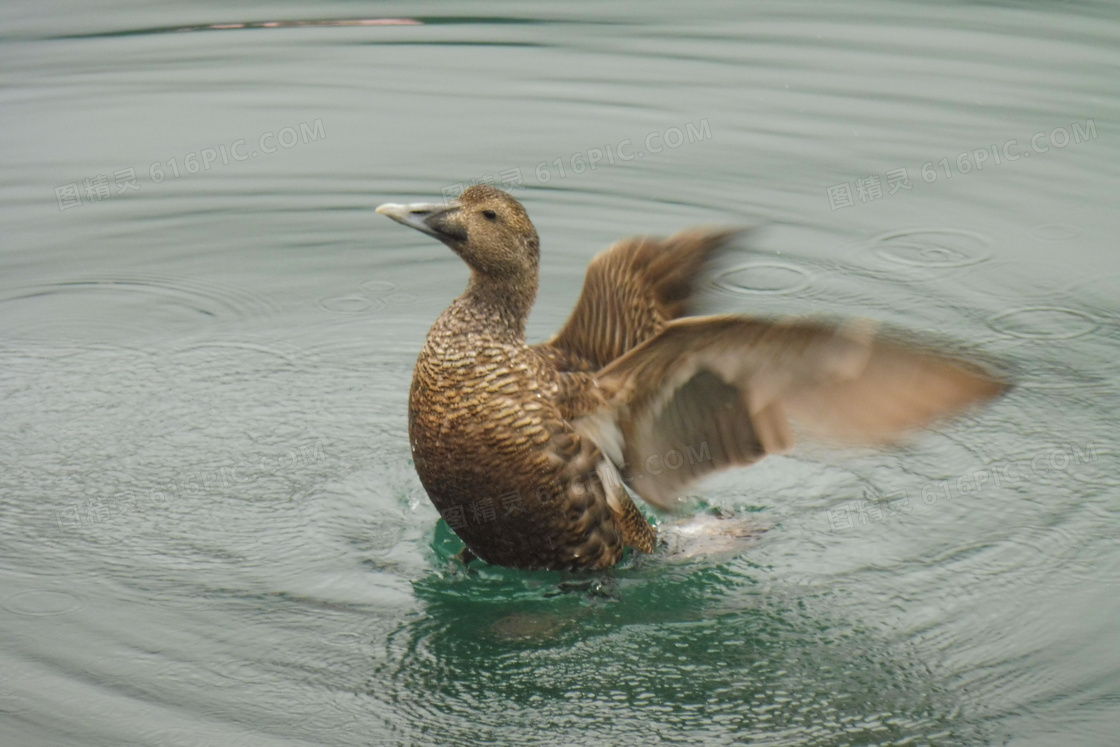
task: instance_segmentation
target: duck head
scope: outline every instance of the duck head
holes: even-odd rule
[[[440,240],[464,260],[473,271],[489,278],[501,280],[536,279],[539,265],[539,237],[523,206],[506,192],[486,185],[474,185],[462,193],[459,198],[447,203],[382,204],[376,212]]]

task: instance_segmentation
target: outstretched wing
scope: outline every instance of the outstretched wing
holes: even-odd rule
[[[568,321],[556,336],[534,348],[563,371],[597,371],[662,330],[667,322],[686,314],[699,272],[744,229],[705,230],[693,229],[665,239],[638,237],[622,240],[595,257],[588,267],[581,295]]]
[[[981,368],[944,352],[890,338],[866,323],[840,324],[799,320],[775,321],[736,316],[679,319],[601,371],[595,379],[607,402],[606,408],[575,421],[577,429],[588,433],[619,461],[631,487],[648,503],[667,509],[690,483],[718,469],[755,462],[769,453],[786,453],[793,447],[795,431],[814,437],[853,443],[888,443],[913,430],[1002,393],[1009,384]]]

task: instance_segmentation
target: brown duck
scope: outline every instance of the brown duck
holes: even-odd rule
[[[978,367],[937,351],[889,339],[869,324],[727,316],[686,317],[698,274],[739,232],[692,230],[667,239],[633,238],[620,241],[591,261],[577,306],[561,331],[548,342],[530,346],[525,337],[526,321],[538,290],[539,238],[523,206],[505,191],[476,185],[448,204],[382,204],[376,211],[444,242],[471,267],[467,288],[433,324],[417,362],[410,392],[409,431],[412,453],[421,482],[439,512],[474,554],[490,563],[529,569],[593,569],[616,565],[627,546],[651,553],[657,533],[631,500],[630,491],[660,509],[672,508],[685,487],[711,472],[792,450],[795,433],[849,442],[884,443],[1002,392],[1007,385]]]

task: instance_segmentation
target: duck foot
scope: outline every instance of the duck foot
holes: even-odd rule
[[[460,562],[466,568],[468,568],[470,563],[478,557],[471,551],[469,547],[464,547],[461,551],[452,557],[452,560]]]
[[[579,594],[594,598],[613,599],[618,599],[618,591],[617,584],[613,576],[606,576],[590,578],[567,579],[560,582],[555,591],[546,592],[545,597],[554,597],[563,594]]]

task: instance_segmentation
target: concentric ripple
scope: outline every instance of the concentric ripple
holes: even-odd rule
[[[265,315],[275,312],[278,306],[267,299],[244,289],[210,282],[151,276],[111,276],[84,278],[19,286],[0,291],[0,304],[7,333],[15,336],[51,339],[114,340],[134,337],[138,334],[161,334],[170,329],[189,329],[219,321],[227,321]]]
[[[726,270],[718,275],[714,282],[717,287],[735,293],[778,294],[793,294],[805,289],[812,281],[812,277],[808,271],[797,266],[778,263],[752,263]]]
[[[71,614],[83,608],[82,602],[69,592],[50,590],[26,590],[12,595],[4,600],[3,607],[14,614],[37,617],[61,616]]]
[[[354,314],[361,314],[378,308],[382,305],[374,299],[358,296],[336,296],[323,299],[317,304],[324,310],[337,313]]]
[[[376,280],[366,280],[358,285],[362,295],[348,295],[328,297],[319,301],[318,305],[321,309],[337,313],[352,314],[360,314],[385,308],[392,305],[406,305],[418,301],[417,297],[400,290],[395,282]]]
[[[1058,223],[1051,223],[1037,225],[1030,229],[1030,235],[1037,239],[1045,241],[1065,241],[1074,239],[1079,237],[1084,232],[1078,227],[1070,224]]]
[[[1073,309],[1058,307],[1036,306],[1009,310],[989,317],[986,322],[995,331],[1008,336],[1020,338],[1044,340],[1060,340],[1076,338],[1093,333],[1099,328],[1099,323],[1087,314]]]
[[[987,261],[991,255],[989,243],[984,237],[974,233],[953,229],[917,229],[883,235],[872,241],[868,247],[876,256],[895,264],[913,267],[936,269],[958,268],[977,264]]]

